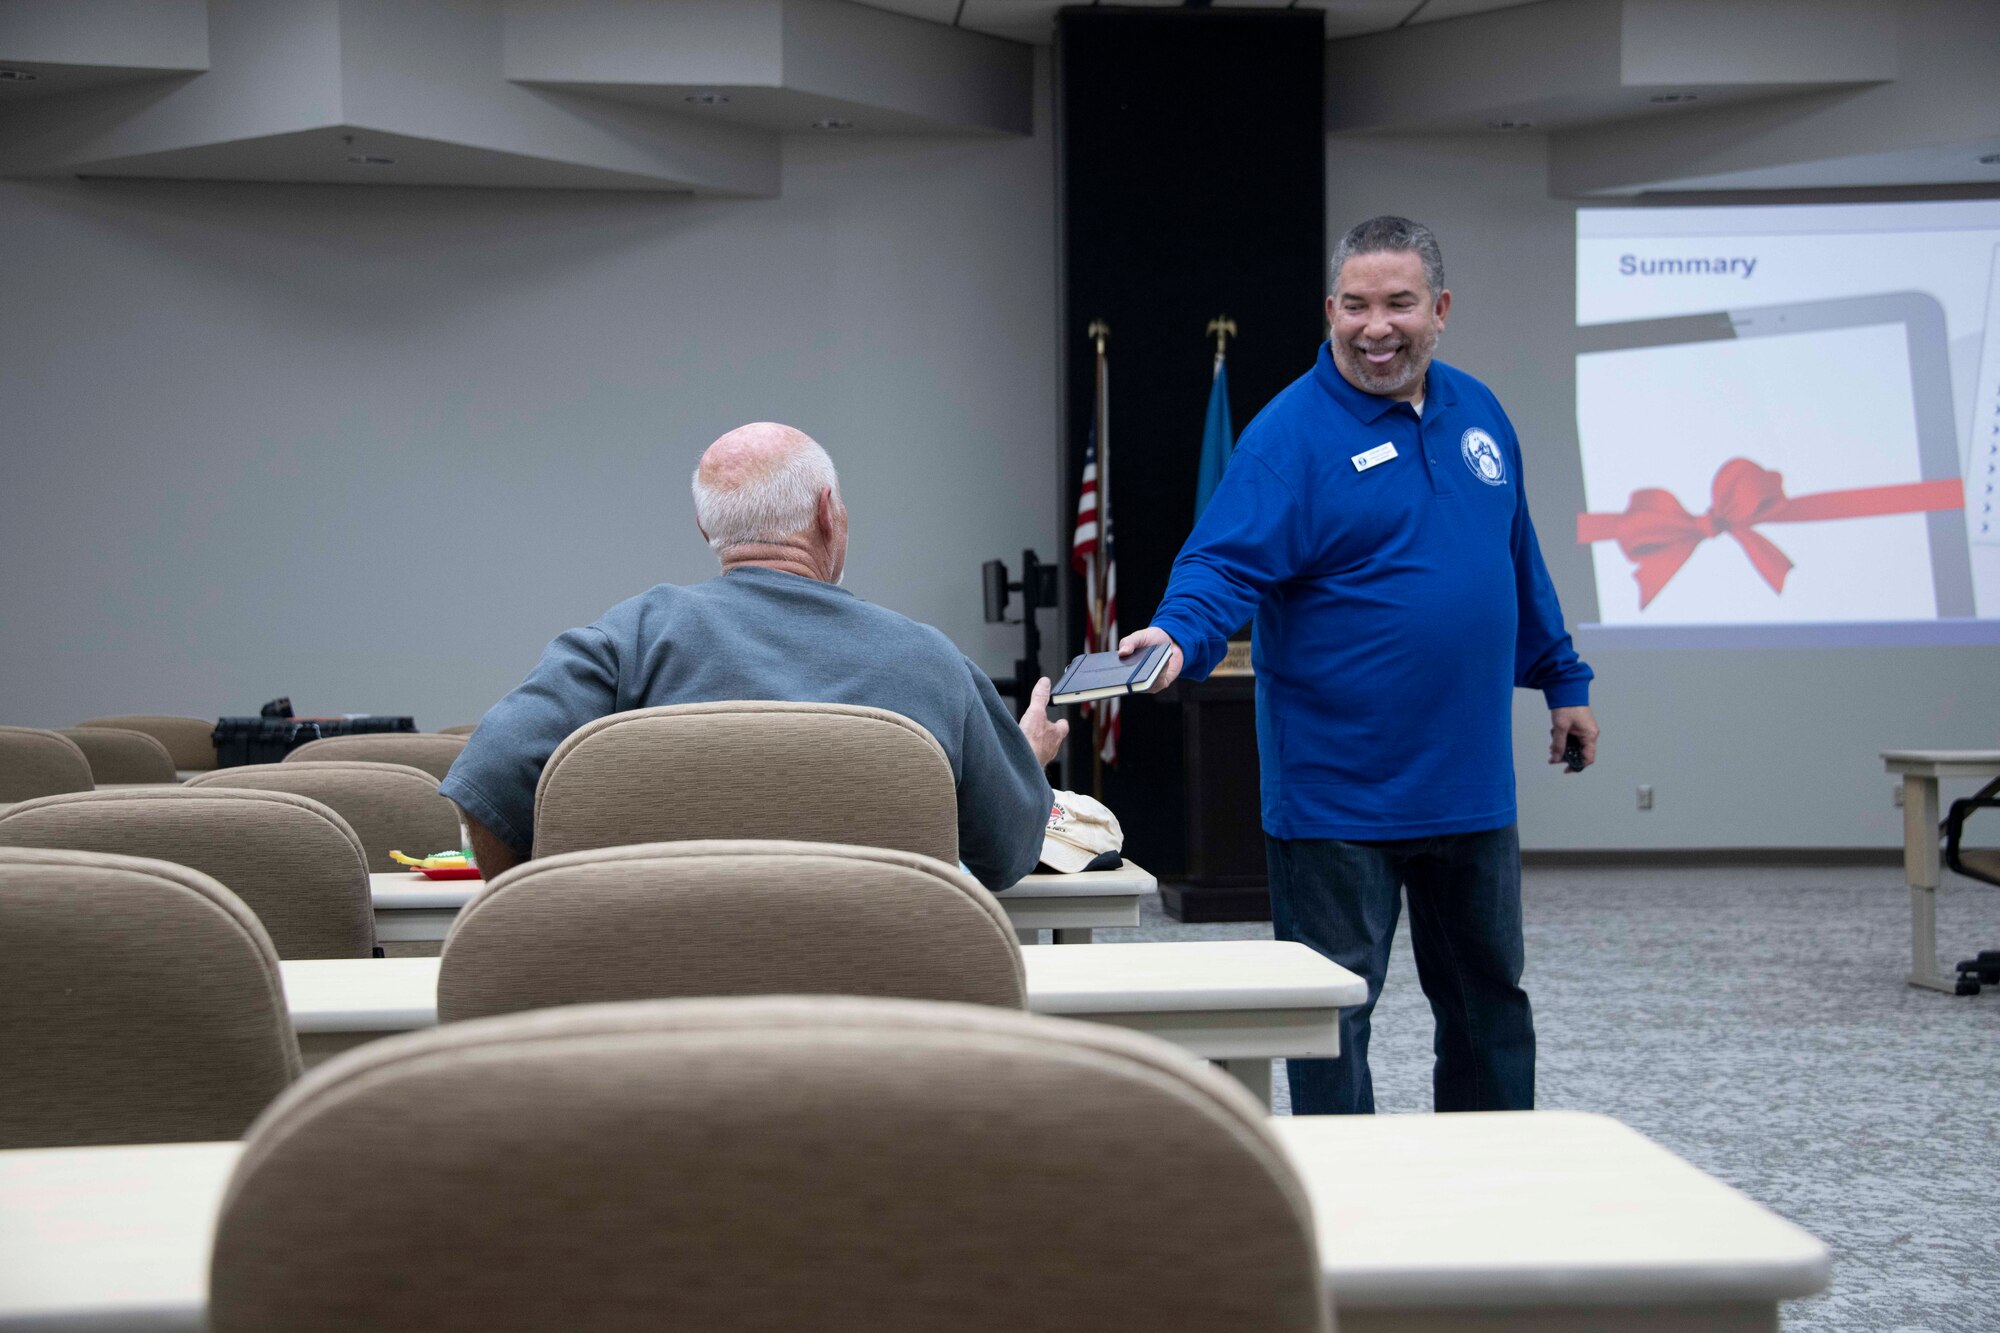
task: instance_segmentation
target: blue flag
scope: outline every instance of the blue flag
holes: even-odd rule
[[[1227,390],[1226,371],[1223,357],[1217,355],[1205,422],[1195,505],[1195,517],[1197,521],[1221,481],[1233,451],[1234,439]]]

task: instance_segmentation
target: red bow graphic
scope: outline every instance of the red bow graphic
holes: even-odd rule
[[[1781,592],[1792,563],[1776,545],[1754,529],[1762,523],[1814,521],[1961,509],[1964,503],[1962,482],[1957,479],[1854,489],[1794,497],[1784,495],[1782,475],[1739,457],[1722,465],[1712,483],[1712,507],[1702,516],[1690,515],[1670,492],[1655,487],[1634,491],[1623,514],[1587,513],[1578,515],[1578,540],[1581,545],[1613,539],[1634,565],[1643,610],[1689,559],[1700,542],[1726,533],[1740,545],[1756,570],[1774,591]]]

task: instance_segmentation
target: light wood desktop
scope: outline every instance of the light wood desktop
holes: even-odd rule
[[[1912,911],[1912,967],[1907,979],[1909,985],[1953,992],[1956,978],[1945,975],[1938,965],[1936,941],[1936,893],[1942,878],[1939,825],[1941,820],[1939,782],[1945,778],[1989,778],[2000,775],[2000,750],[1890,750],[1880,754],[1889,773],[1902,776],[1906,880],[1910,888]]]
[[[1315,1208],[1322,1268],[1341,1333],[1409,1333],[1448,1329],[1495,1333],[1567,1333],[1616,1328],[1656,1333],[1768,1333],[1778,1327],[1778,1303],[1822,1291],[1829,1279],[1829,1252],[1810,1235],[1614,1120],[1561,1111],[1475,1115],[1279,1118],[1270,1122],[1299,1170]],[[217,1212],[239,1143],[0,1151],[0,1331],[88,1327],[98,1333],[152,1333],[200,1328],[206,1304],[208,1256]]]
[[[1128,928],[1140,925],[1140,899],[1158,889],[1154,875],[1128,861],[1119,869],[1071,874],[1042,873],[1031,875],[995,896],[1017,931],[1033,942],[1035,931],[1051,929],[1055,943],[1089,943],[1095,928]],[[413,872],[378,872],[370,875],[379,941],[388,942],[437,941],[445,938],[458,912],[484,884],[476,880],[433,881]]]
[[[1089,947],[1023,946],[1030,1009],[1035,1012],[1095,1021],[1149,1033],[1222,1065],[1269,1105],[1271,1059],[1338,1055],[1338,1012],[1366,999],[1364,980],[1295,942],[1253,940],[1094,945]],[[286,960],[280,966],[295,1029],[309,1065],[381,1036],[435,1025],[439,958]]]

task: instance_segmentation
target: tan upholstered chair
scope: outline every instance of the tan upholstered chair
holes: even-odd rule
[[[1020,1009],[1026,1004],[1023,965],[1013,928],[992,895],[956,867],[911,853],[820,843],[701,841],[608,848],[529,861],[494,879],[461,913],[444,950],[437,992],[440,1022],[534,1008],[614,1000],[765,994],[844,994],[974,1002]]]
[[[143,732],[160,741],[172,755],[176,770],[201,771],[218,767],[213,737],[216,721],[210,719],[165,715],[123,715],[89,719],[78,725],[85,728],[102,727]]]
[[[300,1073],[301,1063],[271,942],[248,907],[215,880],[185,867],[143,858],[58,850],[0,848],[0,1140],[0,1148],[235,1138]]]
[[[952,864],[958,862],[956,792],[947,756],[927,731],[907,718],[883,710],[846,705],[773,702],[726,702],[667,706],[613,714],[582,727],[559,744],[542,771],[536,795],[534,855],[542,856],[611,845],[710,838],[783,839],[880,847],[918,853]]]
[[[1258,1106],[1228,1079],[1162,1042],[1132,1032],[976,1006],[879,999],[768,997],[579,1006],[457,1024],[361,1047],[309,1073],[254,1126],[225,1196],[211,1260],[212,1333],[273,1329],[701,1330],[705,1333],[938,1333],[1100,1333],[1112,1329],[1189,1333],[1326,1333],[1331,1324],[1307,1195]]]
[[[229,767],[188,781],[188,788],[227,788],[290,792],[316,800],[335,811],[351,826],[363,846],[369,871],[393,872],[402,868],[387,855],[393,849],[418,857],[461,846],[456,808],[438,792],[438,779],[423,770],[400,764],[326,761]]]
[[[470,736],[476,729],[478,724],[461,724],[440,728],[437,734],[450,735]]]
[[[380,733],[330,737],[310,741],[287,754],[282,762],[352,761],[406,765],[428,772],[441,781],[464,748],[466,737],[430,733]]]
[[[85,754],[95,784],[171,784],[178,781],[177,768],[171,754],[161,742],[147,733],[107,727],[77,727],[61,732]]]
[[[193,868],[222,883],[254,912],[283,958],[368,957],[375,946],[372,901],[364,853],[352,829],[334,811],[309,798],[281,792],[184,787],[101,791],[46,797],[0,811],[0,847],[60,848],[154,858]]]
[[[0,725],[0,802],[24,801],[47,795],[91,790],[94,784],[88,759],[74,743],[57,731]]]

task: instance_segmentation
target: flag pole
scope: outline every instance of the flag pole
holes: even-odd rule
[[[1093,576],[1092,598],[1098,651],[1111,651],[1116,647],[1108,642],[1108,576],[1110,565],[1110,486],[1107,386],[1108,365],[1106,352],[1109,328],[1104,319],[1092,320],[1086,333],[1095,341],[1094,421],[1097,452],[1097,536],[1098,558]],[[1092,706],[1092,793],[1095,800],[1103,800],[1102,727],[1107,708]]]

